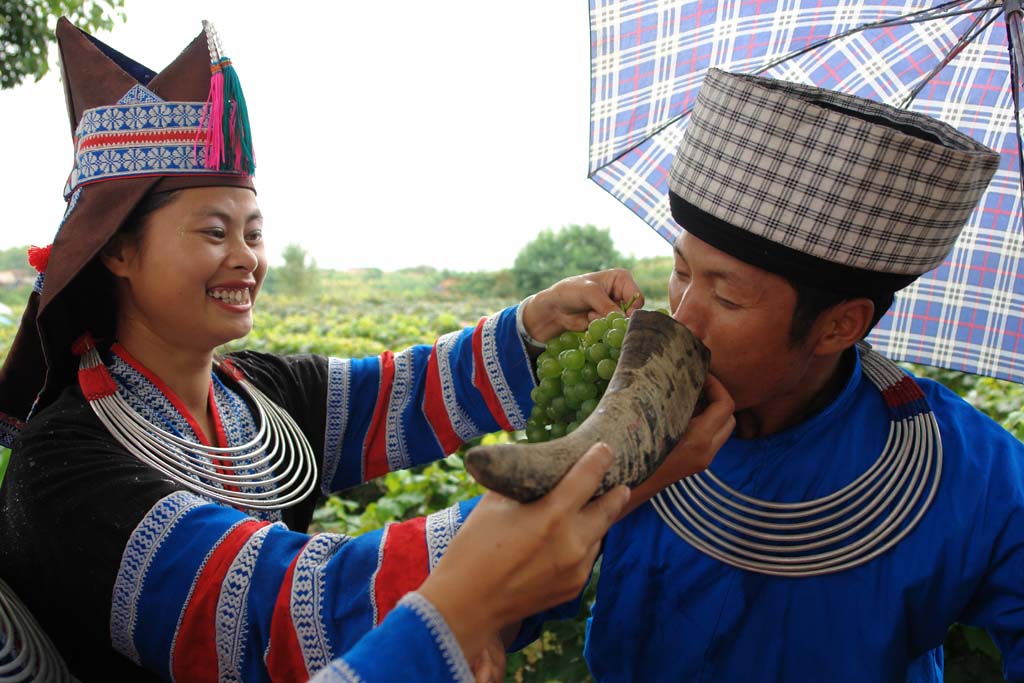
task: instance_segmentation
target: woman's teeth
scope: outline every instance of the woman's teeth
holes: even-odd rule
[[[242,289],[217,289],[208,291],[210,296],[226,303],[238,305],[249,303],[249,291],[246,287]]]

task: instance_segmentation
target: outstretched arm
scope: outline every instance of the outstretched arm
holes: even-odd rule
[[[491,647],[503,625],[515,623],[529,614],[560,603],[577,595],[587,580],[604,534],[630,495],[625,487],[616,488],[597,499],[589,500],[611,462],[611,453],[601,444],[591,449],[550,494],[530,504],[521,504],[493,493],[486,494],[432,573],[415,593],[405,595],[387,619],[313,679],[317,683],[367,682],[405,680],[471,681],[475,678],[468,665],[472,661],[477,681],[500,680],[501,664],[504,655]],[[425,627],[435,642],[415,634]]]

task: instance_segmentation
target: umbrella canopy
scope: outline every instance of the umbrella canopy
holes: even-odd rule
[[[591,0],[591,116],[589,176],[671,242],[680,230],[669,213],[668,173],[706,71],[711,67],[808,84],[900,106],[940,119],[1003,155],[1000,167],[946,262],[898,293],[893,307],[867,339],[890,358],[1024,382],[1024,230],[1022,226],[1022,157],[1019,127],[1019,98],[1021,66],[1021,10],[1018,1],[957,0],[938,4],[920,1],[818,0],[691,2],[680,0]]]

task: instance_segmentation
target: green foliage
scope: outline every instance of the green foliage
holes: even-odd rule
[[[540,637],[520,651],[508,654],[505,683],[592,683],[593,679],[583,655],[586,634],[585,625],[595,599],[600,570],[599,558],[590,581],[585,589],[580,609],[573,619],[547,623]]]
[[[124,0],[0,0],[0,89],[11,89],[29,76],[38,81],[49,71],[49,44],[53,40],[56,21],[60,16],[67,16],[72,23],[90,33],[100,30],[110,30],[116,20],[124,20]]]
[[[517,290],[513,274],[509,268],[494,272],[484,271],[465,273],[455,273],[448,271],[442,271],[442,280],[438,286],[447,295],[474,298],[498,297],[513,301],[517,299]]]
[[[460,451],[444,460],[408,470],[389,473],[383,477],[356,488],[354,499],[351,491],[329,497],[315,512],[311,530],[356,535],[379,529],[388,523],[404,521],[415,517],[427,515],[485,492],[465,470],[462,457],[464,451],[476,443],[508,441],[509,437],[503,433],[487,436],[463,447]]]
[[[547,287],[565,277],[615,267],[630,267],[633,263],[615,249],[610,233],[607,229],[600,229],[592,225],[570,225],[562,228],[556,233],[549,229],[543,230],[519,252],[515,259],[512,271],[518,295],[524,297]]]
[[[5,358],[10,347],[14,340],[20,320],[29,292],[25,292],[20,304],[16,305],[12,304],[8,304],[12,310],[11,316],[0,316],[0,363]],[[4,293],[8,290],[0,289],[0,294]],[[0,295],[0,302],[4,298]]]
[[[645,297],[645,308],[651,310],[661,307],[668,307],[663,302],[667,301],[667,289],[669,277],[672,272],[674,264],[672,255],[663,257],[654,257],[636,260],[631,269],[631,273]]]
[[[291,243],[284,248],[282,255],[284,262],[283,266],[270,268],[264,283],[267,292],[279,293],[292,296],[306,296],[314,292],[319,288],[320,276],[314,259],[307,262],[307,253],[299,244]]]
[[[30,268],[28,261],[27,253],[30,245],[16,247],[0,250],[0,270],[25,270]]]
[[[1004,681],[1000,653],[984,630],[955,623],[949,630],[944,644],[945,652],[945,666],[944,679],[946,683],[1000,683]]]

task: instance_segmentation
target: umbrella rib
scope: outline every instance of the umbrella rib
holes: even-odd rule
[[[979,7],[972,7],[945,10],[956,5],[964,4],[970,0],[952,0],[952,2],[893,18],[858,26],[843,32],[830,36],[798,50],[794,51],[765,64],[753,73],[760,74],[782,63],[835,41],[866,30],[918,23],[951,17],[976,12],[985,12],[1001,6],[999,2],[995,2]]]
[[[947,54],[939,63],[923,76],[900,104],[900,108],[908,108],[926,84],[947,65],[969,44],[979,35],[990,27],[993,22],[1000,17],[1002,13],[997,13],[982,25],[981,22],[985,15],[981,13],[972,24],[960,37]],[[991,11],[988,8],[985,12]]]
[[[923,22],[976,12],[984,13],[1001,6],[1001,2],[995,2],[979,7],[956,7],[965,4],[971,0],[951,0],[945,3],[897,17],[861,25],[840,33],[825,38],[810,45],[782,56],[750,72],[752,74],[760,74],[777,65],[835,41],[866,30]],[[587,177],[592,179],[595,173],[610,164],[624,157],[664,130],[690,114],[694,108],[691,106],[645,134],[642,139],[622,151],[609,161],[588,173]]]
[[[1018,151],[1019,177],[1022,193],[1024,195],[1024,147],[1021,134],[1019,89],[1020,85],[1020,66],[1022,43],[1021,19],[1023,15],[1019,0],[1007,0],[1006,19],[1007,43],[1010,60],[1011,89]]]

